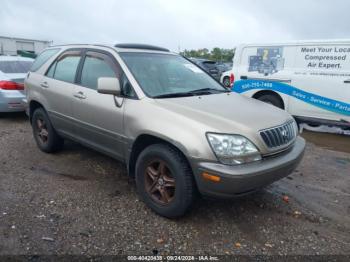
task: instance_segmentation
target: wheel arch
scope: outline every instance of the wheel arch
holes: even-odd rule
[[[32,118],[34,111],[38,108],[43,108],[45,110],[44,106],[39,102],[35,100],[31,100],[29,104],[29,116],[30,122],[32,122]]]
[[[230,76],[229,75],[224,75],[226,76],[223,76],[222,80],[225,81],[223,80],[228,78],[229,80]]]
[[[274,91],[268,90],[261,90],[257,92],[252,95],[252,98],[257,99],[259,99],[261,96],[266,95],[271,95],[276,97],[280,100],[284,110],[285,108],[286,110],[287,101],[285,101],[285,99],[278,93]]]
[[[135,168],[138,157],[143,150],[147,147],[153,144],[165,144],[170,146],[179,152],[184,158],[187,162],[190,168],[191,167],[192,168],[188,159],[186,156],[186,150],[181,145],[177,145],[173,142],[168,139],[154,135],[148,134],[140,134],[135,140],[132,144],[131,148],[130,153],[127,159],[127,165],[128,173],[130,177],[134,177],[135,175]]]

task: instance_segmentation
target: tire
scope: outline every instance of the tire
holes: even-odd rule
[[[191,206],[194,201],[195,195],[195,183],[193,177],[192,171],[186,160],[180,152],[169,145],[163,144],[155,144],[144,149],[139,156],[136,163],[136,185],[138,193],[141,198],[145,203],[149,207],[155,212],[160,215],[169,218],[175,218],[184,215]],[[168,190],[166,195],[171,197],[169,201],[164,201],[161,192],[162,185],[164,190]],[[175,188],[170,187],[170,181],[172,177]],[[163,170],[166,175],[162,176],[160,171]],[[150,174],[156,178],[153,181]],[[160,178],[164,178],[161,183]],[[163,161],[163,167],[160,166]],[[153,194],[150,193],[154,190]]]
[[[283,103],[279,97],[275,95],[265,94],[267,95],[263,95],[257,98],[259,100],[263,102],[268,103],[277,107],[281,109],[285,109],[283,107]]]
[[[56,132],[54,128],[51,123],[47,114],[43,108],[39,108],[34,111],[32,119],[32,126],[34,138],[40,150],[47,153],[51,153],[59,151],[63,147],[64,141]]]
[[[223,78],[223,85],[227,88],[229,88],[231,85],[230,78],[226,76],[226,77]]]

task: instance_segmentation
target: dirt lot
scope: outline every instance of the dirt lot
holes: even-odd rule
[[[32,138],[31,128],[24,114],[11,114],[0,117],[0,254],[88,254],[92,255],[123,254],[217,254],[350,254],[350,137],[323,134],[305,133],[308,143],[304,160],[292,175],[251,196],[230,201],[210,200],[199,199],[192,210],[186,217],[175,220],[165,219],[154,214],[138,199],[133,181],[127,179],[125,166],[110,158],[71,142],[67,142],[63,151],[54,155],[44,154],[38,150]]]

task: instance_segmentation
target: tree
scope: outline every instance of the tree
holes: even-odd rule
[[[231,62],[234,56],[235,50],[236,49],[225,49],[217,47],[215,47],[210,51],[206,48],[204,48],[196,50],[185,50],[179,53],[182,55],[189,58],[191,57],[196,58],[201,58],[208,59],[216,61],[225,62]]]
[[[222,54],[223,52],[221,51],[223,50],[217,47],[216,47],[212,49],[211,54],[211,59],[215,60],[216,61],[222,61],[223,59]]]

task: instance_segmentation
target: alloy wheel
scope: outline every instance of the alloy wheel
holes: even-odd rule
[[[225,78],[224,81],[224,86],[226,87],[230,87],[230,79],[229,78]]]
[[[158,159],[150,162],[147,166],[145,170],[145,187],[146,191],[154,201],[160,204],[165,205],[169,204],[174,198],[175,194],[175,188],[176,186],[175,179],[165,161]]]
[[[42,118],[38,118],[36,122],[36,123],[38,130],[37,135],[39,139],[39,141],[43,144],[47,143],[49,134],[48,131],[47,126],[45,122]]]

